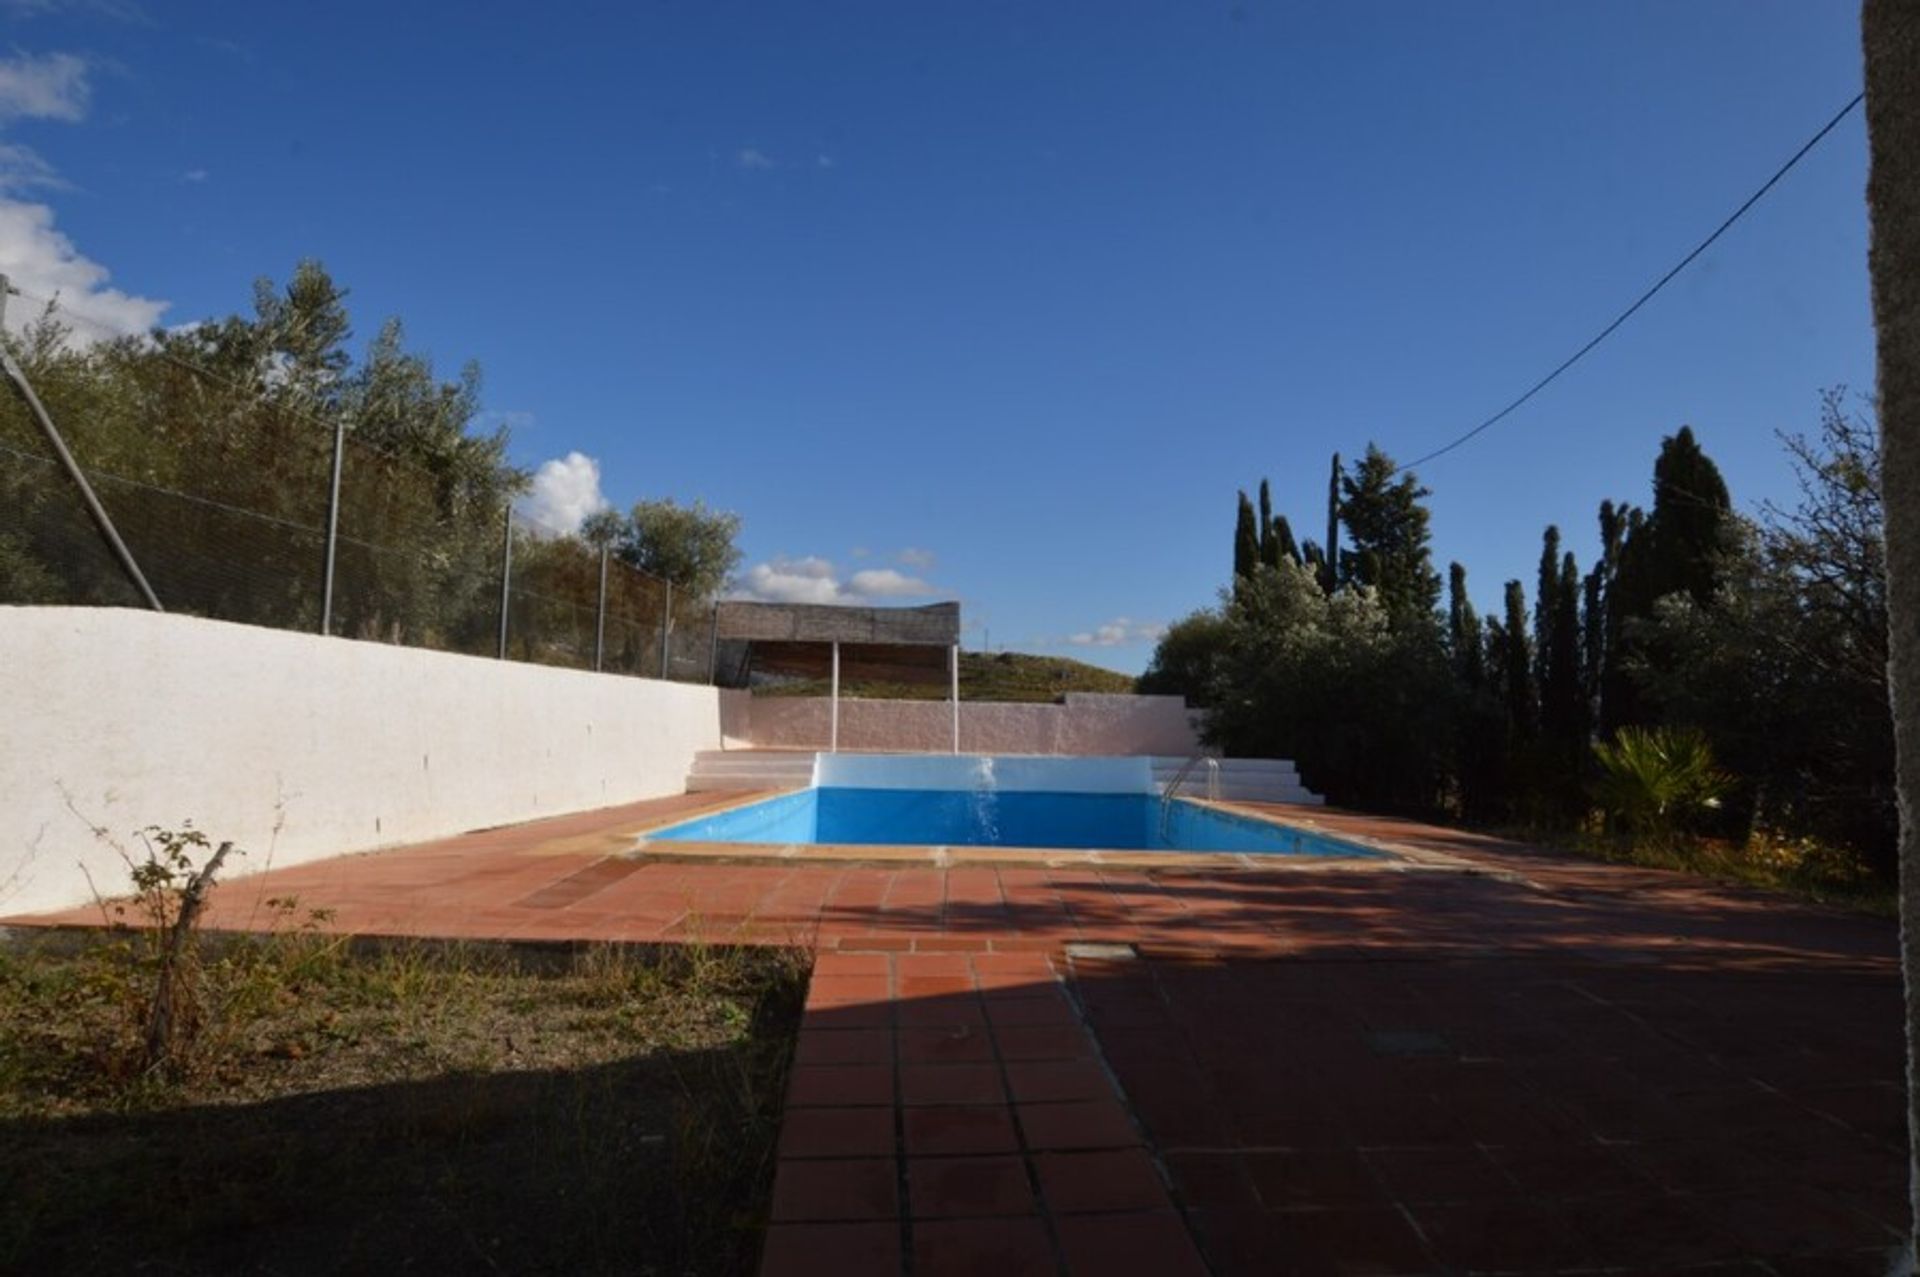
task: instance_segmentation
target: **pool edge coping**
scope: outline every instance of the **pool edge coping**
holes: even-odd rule
[[[770,864],[837,864],[852,867],[906,867],[919,864],[934,869],[1000,866],[1043,868],[1088,868],[1142,872],[1295,872],[1340,871],[1388,872],[1441,871],[1484,875],[1489,871],[1465,859],[1408,844],[1342,832],[1335,835],[1307,817],[1286,818],[1274,812],[1233,801],[1177,795],[1174,800],[1356,846],[1365,854],[1286,855],[1271,853],[1167,851],[920,844],[786,844],[707,841],[653,841],[646,835],[690,820],[685,814],[657,819],[630,833],[631,845],[617,856],[666,863]],[[691,819],[704,819],[809,789],[812,785],[742,791],[738,799],[717,804]]]

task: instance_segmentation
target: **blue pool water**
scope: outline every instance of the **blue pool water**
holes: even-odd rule
[[[650,840],[778,844],[935,845],[1128,850],[1203,851],[1264,854],[1381,857],[1384,852],[1180,800],[1173,803],[1163,824],[1161,799],[1152,794],[1022,791],[831,788],[807,789],[690,821],[645,835]]]

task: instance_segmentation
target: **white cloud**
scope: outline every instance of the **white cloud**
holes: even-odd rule
[[[854,573],[847,583],[852,594],[871,598],[918,597],[933,594],[934,588],[925,581],[890,568],[864,570]]]
[[[71,241],[54,227],[53,211],[45,205],[0,198],[0,271],[29,298],[15,300],[6,313],[9,327],[17,329],[39,314],[34,298],[55,298],[71,317],[77,341],[148,331],[170,304],[108,287],[109,269],[79,253]]]
[[[766,602],[860,605],[890,599],[924,597],[937,592],[932,584],[890,568],[862,569],[843,579],[834,562],[818,556],[793,558],[781,556],[751,567],[740,580],[735,597]]]
[[[157,323],[170,304],[109,287],[110,270],[80,253],[71,240],[55,228],[53,210],[45,204],[9,198],[9,193],[35,189],[64,189],[66,185],[47,161],[26,145],[0,140],[0,270],[15,288],[28,295],[7,308],[7,324],[17,330],[40,315],[45,299],[54,299],[65,312],[76,344],[146,331]],[[18,118],[77,122],[85,117],[89,100],[86,62],[71,54],[18,54],[0,59],[0,126]]]
[[[530,492],[516,504],[517,513],[538,528],[564,534],[576,534],[589,516],[609,508],[609,503],[602,492],[599,461],[578,451],[572,451],[562,458],[550,459],[539,466],[533,477]]]
[[[68,184],[61,179],[49,163],[31,148],[24,145],[0,142],[0,192],[11,190],[21,191],[34,188],[66,189]]]
[[[773,159],[755,147],[745,147],[738,151],[735,158],[736,166],[742,169],[751,171],[772,169],[776,166]]]
[[[1114,647],[1137,642],[1155,642],[1164,634],[1167,628],[1164,624],[1155,622],[1137,622],[1125,617],[1118,617],[1089,631],[1084,631],[1068,636],[1067,642],[1075,646]]]
[[[188,183],[204,183],[210,175],[208,170],[204,168],[195,168],[185,171],[181,176],[181,180]]]
[[[912,547],[901,549],[896,557],[899,562],[906,566],[923,572],[931,569],[937,560],[933,552]]]
[[[819,557],[810,556],[798,559],[779,557],[748,569],[739,591],[740,597],[762,602],[831,604],[849,602],[843,591],[832,563]]]
[[[18,53],[9,58],[0,58],[0,122],[18,118],[59,120],[76,123],[86,115],[90,93],[85,60],[63,53],[40,55]]]
[[[32,18],[64,12],[86,12],[129,22],[148,23],[147,16],[142,8],[131,0],[0,0],[0,9],[18,18]]]

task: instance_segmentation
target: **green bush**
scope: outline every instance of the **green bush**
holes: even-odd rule
[[[1612,823],[1637,839],[1665,843],[1679,834],[1704,812],[1715,809],[1734,783],[1734,778],[1716,765],[1710,744],[1702,733],[1691,729],[1621,727],[1612,742],[1598,742],[1593,749],[1601,771],[1595,794]]]

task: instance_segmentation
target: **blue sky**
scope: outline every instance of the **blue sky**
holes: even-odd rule
[[[606,499],[697,498],[744,515],[749,587],[793,597],[962,598],[976,644],[1053,651],[1138,670],[1154,627],[1209,602],[1228,571],[1235,490],[1267,476],[1299,532],[1318,536],[1329,452],[1420,455],[1489,414],[1579,345],[1711,228],[1860,87],[1856,13],[1850,3],[1372,4],[1161,3],[457,5],[158,4],[149,0],[0,0],[0,269],[122,323],[181,322],[245,307],[252,280],[314,255],[350,287],[362,337],[392,313],[447,371],[480,360],[489,410],[512,424],[518,461],[591,458]],[[1588,360],[1487,436],[1429,467],[1437,559],[1464,561],[1483,608],[1511,575],[1531,581],[1542,526],[1558,521],[1585,562],[1600,498],[1644,499],[1659,436],[1691,422],[1744,506],[1792,494],[1775,430],[1812,427],[1822,386],[1872,387],[1862,124],[1857,112],[1709,254]],[[590,500],[591,466],[576,461],[545,488],[553,514]]]

